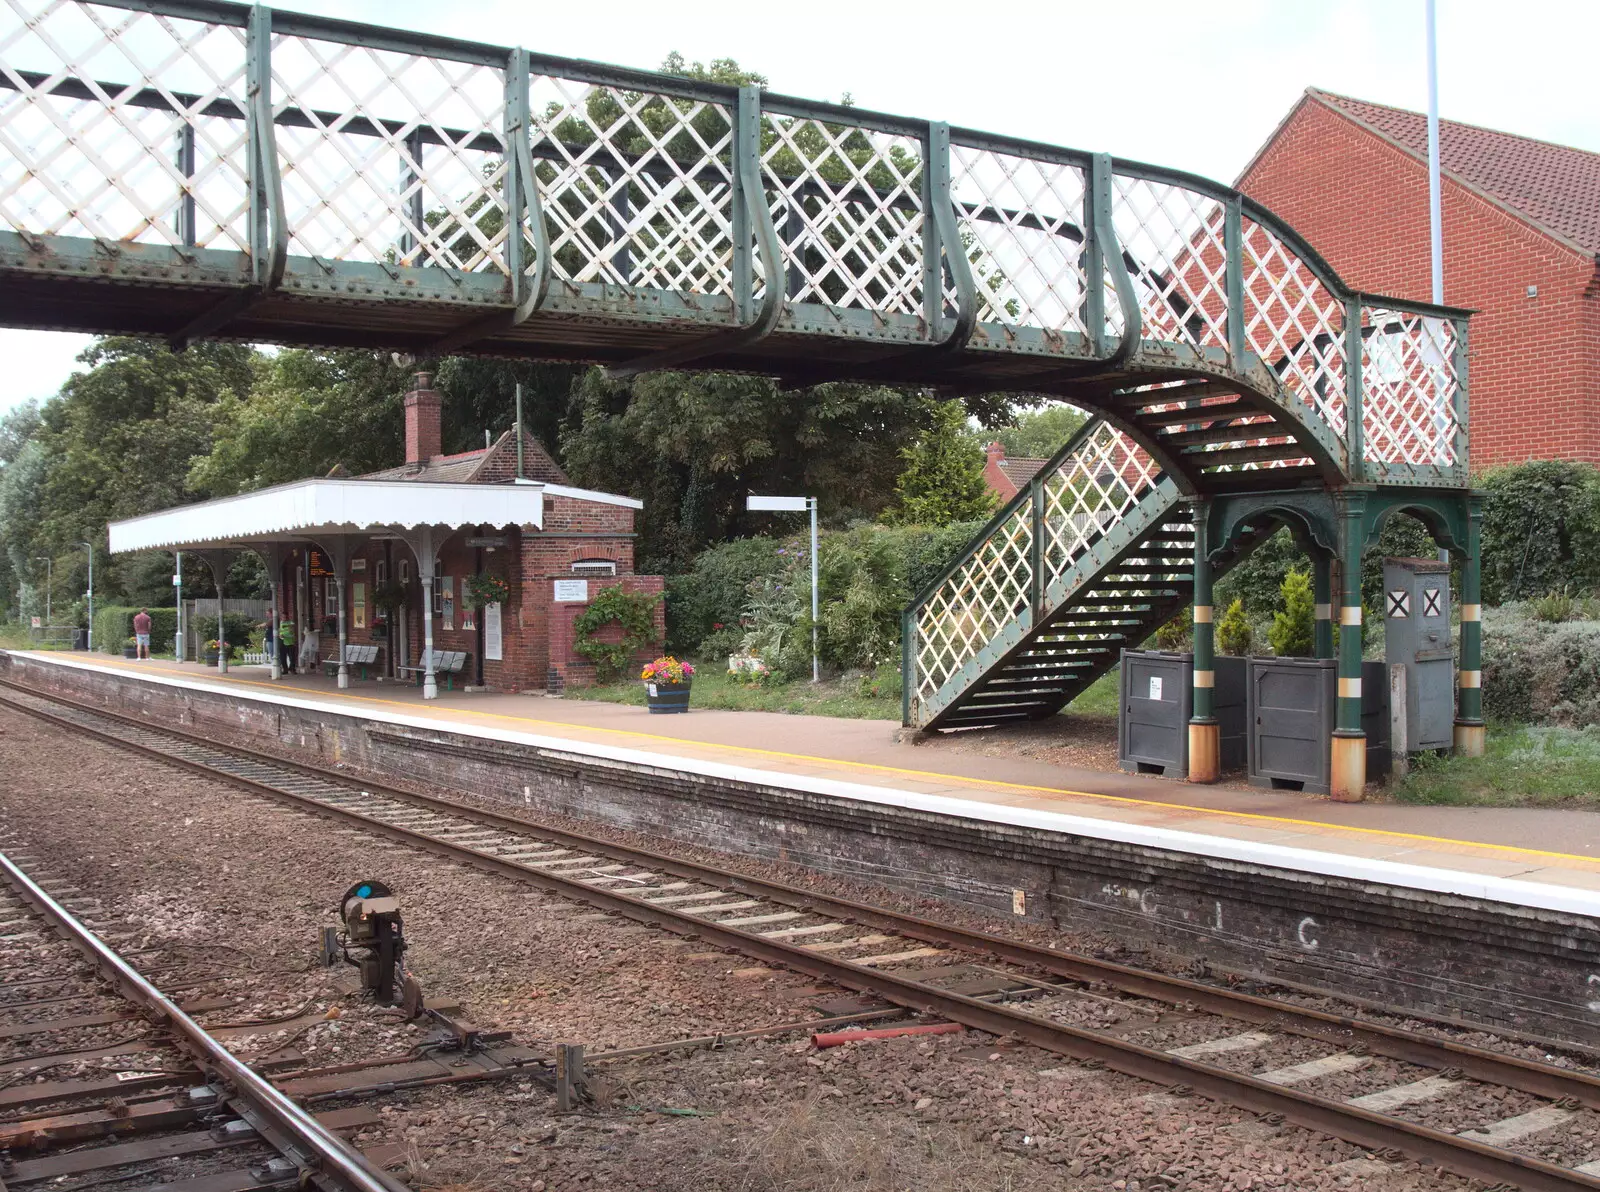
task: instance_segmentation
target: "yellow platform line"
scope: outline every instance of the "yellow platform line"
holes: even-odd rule
[[[479,717],[582,733],[600,733],[673,745],[768,757],[934,781],[980,790],[998,790],[1095,800],[1110,803],[1287,826],[1332,834],[1341,833],[1451,847],[1460,850],[1485,850],[1546,859],[1581,862],[1588,866],[1600,866],[1600,857],[1524,847],[1340,824],[1094,792],[965,777],[959,775],[742,746],[690,740],[635,730],[572,724],[504,713],[418,705],[410,702],[336,692],[326,693],[290,688],[291,693],[306,698],[329,698],[405,709],[410,714]],[[204,680],[259,687],[282,695],[286,690],[273,682],[209,675]],[[137,670],[117,659],[96,660],[93,665],[129,671]]]

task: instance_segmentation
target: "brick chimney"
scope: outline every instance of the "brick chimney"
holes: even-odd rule
[[[407,464],[421,464],[442,453],[441,400],[439,393],[432,388],[432,375],[426,372],[418,372],[414,379],[414,388],[404,397],[406,460]]]
[[[987,445],[984,477],[988,486],[1002,502],[1008,501],[1016,495],[1018,490],[1002,466],[1006,459],[1005,447],[998,441],[994,441]]]

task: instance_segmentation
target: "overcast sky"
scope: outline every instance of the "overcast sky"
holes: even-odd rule
[[[1344,0],[1324,5],[1295,0],[1055,0],[908,4],[871,0],[812,0],[804,5],[725,0],[613,0],[605,5],[493,0],[319,0],[284,0],[283,7],[651,69],[674,49],[693,61],[727,56],[766,75],[777,91],[828,100],[848,92],[862,106],[1170,165],[1231,182],[1307,85],[1419,110],[1426,107],[1423,0]],[[1439,0],[1440,102],[1443,117],[1600,151],[1600,110],[1593,93],[1593,49],[1600,41],[1600,5],[1591,0]],[[52,394],[69,374],[87,337],[0,330],[0,350],[9,380],[0,404]]]

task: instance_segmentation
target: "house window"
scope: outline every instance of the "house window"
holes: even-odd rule
[[[617,572],[617,565],[614,560],[606,559],[584,559],[573,562],[570,569],[572,574],[581,576],[606,577],[615,576]]]

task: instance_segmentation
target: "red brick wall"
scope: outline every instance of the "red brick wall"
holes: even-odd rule
[[[573,649],[577,638],[572,624],[589,605],[577,603],[550,603],[549,608],[549,634],[548,651],[549,665],[559,678],[552,676],[552,689],[560,689],[570,685],[587,685],[596,681],[594,664]],[[659,595],[664,589],[664,576],[621,576],[615,579],[589,578],[589,591],[592,597],[604,588],[620,584],[626,592]],[[658,645],[636,651],[633,662],[640,665],[659,654],[659,642],[664,635],[664,604],[658,601],[654,615]],[[545,580],[543,586],[547,594],[552,590],[553,580]],[[603,632],[598,638],[605,640]]]
[[[996,495],[1001,504],[1007,503],[1017,494],[1018,490],[1000,465],[1005,458],[1005,449],[999,442],[995,441],[987,445],[984,478],[987,485]]]
[[[1470,325],[1470,460],[1475,472],[1500,463],[1557,458],[1600,462],[1600,287],[1595,263],[1448,178],[1443,184],[1444,296],[1447,304],[1475,309]],[[1421,300],[1430,298],[1427,174],[1423,163],[1308,97],[1241,181],[1239,188],[1281,216],[1314,246],[1346,282],[1358,289]],[[1537,297],[1526,296],[1530,284],[1538,287]]]

